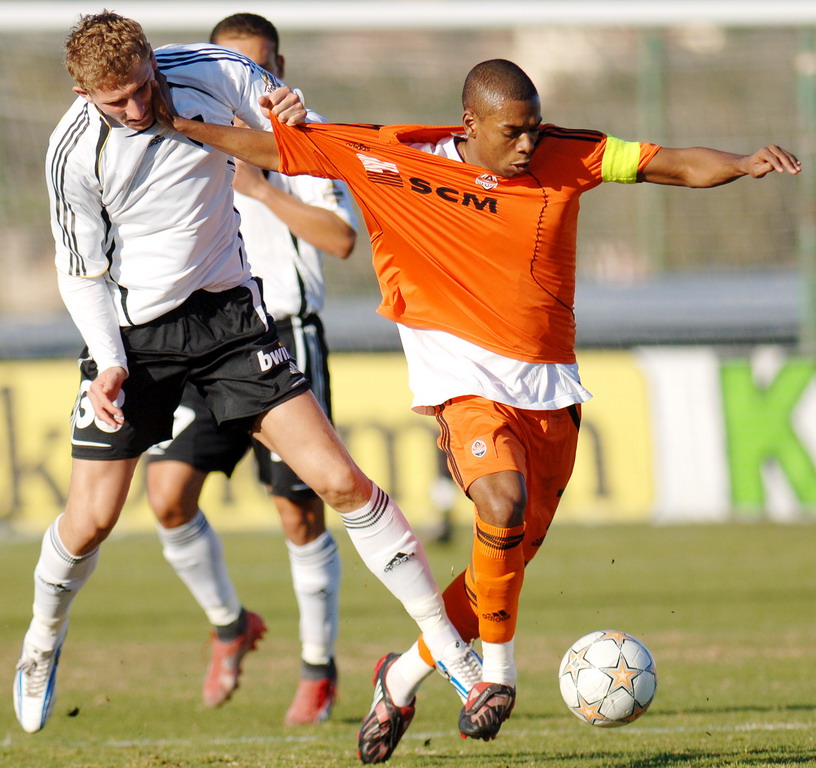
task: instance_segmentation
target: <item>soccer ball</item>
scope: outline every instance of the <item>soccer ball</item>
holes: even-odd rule
[[[611,630],[602,630],[590,633],[579,639],[568,649],[561,662],[558,674],[561,694],[566,704],[576,717],[594,726],[617,727],[633,722],[645,712],[655,696],[657,681],[655,663],[650,651],[639,641],[627,633]]]

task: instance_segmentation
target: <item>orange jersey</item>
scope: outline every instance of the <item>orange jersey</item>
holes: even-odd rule
[[[580,195],[607,179],[631,181],[660,148],[650,144],[627,144],[598,132],[571,130],[544,125],[527,173],[513,179],[497,177],[476,166],[429,154],[408,145],[416,143],[436,143],[462,130],[448,127],[309,124],[296,128],[274,124],[281,157],[279,170],[288,175],[308,174],[346,180],[360,207],[371,238],[374,265],[383,298],[378,311],[389,319],[412,327],[442,330],[501,355],[534,363],[574,363],[575,327],[573,311],[576,263],[576,234]],[[617,178],[624,157],[629,167]]]

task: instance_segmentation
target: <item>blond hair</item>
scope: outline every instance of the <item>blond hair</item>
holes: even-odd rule
[[[152,50],[141,26],[136,22],[104,9],[100,14],[80,16],[80,20],[70,32],[64,47],[66,68],[78,86],[88,93],[101,88],[116,88],[127,84],[136,65],[149,61]]]

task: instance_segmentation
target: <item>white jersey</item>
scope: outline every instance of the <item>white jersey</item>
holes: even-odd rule
[[[181,305],[195,290],[222,291],[247,283],[251,276],[239,234],[239,216],[233,206],[232,183],[235,165],[229,156],[155,125],[139,133],[108,119],[84,98],[78,98],[52,133],[46,160],[46,175],[51,204],[51,223],[56,245],[56,270],[69,277],[104,278],[121,326],[143,324]],[[258,97],[282,84],[241,54],[214,45],[169,45],[155,51],[157,63],[169,82],[176,108],[182,116],[228,126],[236,115],[253,128],[267,129],[271,126],[258,105]]]
[[[577,364],[539,364],[516,360],[487,350],[444,331],[416,328],[397,324],[408,367],[410,387],[414,396],[412,406],[418,413],[431,415],[435,406],[455,397],[474,395],[517,408],[535,410],[553,410],[589,400],[592,396],[581,384]],[[412,144],[417,149],[453,160],[462,161],[456,147],[456,137],[449,137],[436,144]]]
[[[324,254],[307,241],[294,235],[282,221],[260,200],[235,192],[235,204],[241,215],[241,230],[252,273],[262,279],[264,300],[267,310],[273,318],[308,315],[322,311],[325,298],[325,286],[322,267]],[[343,182],[307,176],[290,177],[274,172],[268,172],[267,182],[289,194],[306,204],[327,210],[338,216],[354,230],[358,228],[348,188]],[[319,116],[310,114],[310,118],[322,120]]]

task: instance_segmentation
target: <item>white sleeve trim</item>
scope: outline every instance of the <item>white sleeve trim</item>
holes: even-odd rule
[[[127,359],[118,322],[117,314],[104,278],[80,278],[57,271],[60,294],[66,307],[89,350],[90,355],[96,363],[99,373],[115,365],[128,370]]]

